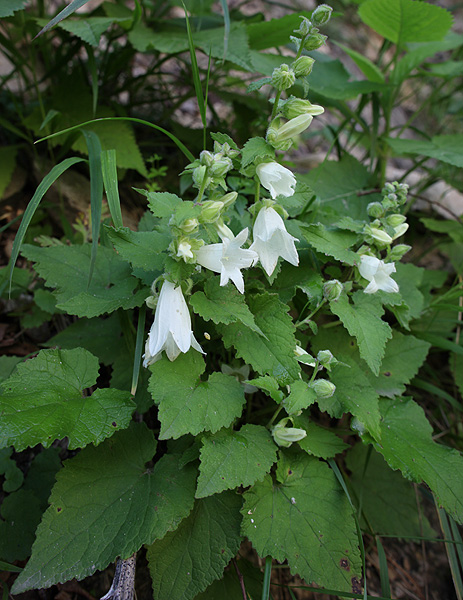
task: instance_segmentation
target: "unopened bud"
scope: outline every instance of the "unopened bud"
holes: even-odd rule
[[[329,350],[322,350],[324,351],[319,351],[317,355],[317,359],[321,365],[329,370],[331,370],[331,366],[335,366],[338,362],[337,360]]]
[[[272,83],[277,90],[282,91],[290,88],[295,82],[295,76],[294,72],[288,65],[283,63],[280,67],[274,69],[272,76]]]
[[[320,26],[325,24],[329,21],[332,12],[332,8],[328,5],[322,4],[315,9],[312,14],[311,18],[315,26]]]
[[[224,207],[224,203],[221,201],[205,201],[202,205],[201,213],[199,219],[203,223],[213,223],[219,218]]]
[[[397,245],[393,247],[389,255],[390,260],[393,261],[400,261],[403,256],[411,249],[411,246],[403,244],[397,244]]]
[[[311,31],[312,25],[311,21],[305,17],[301,16],[300,18],[302,19],[301,23],[298,29],[293,31],[297,34],[304,37]]]
[[[219,200],[223,203],[225,209],[231,206],[235,201],[239,193],[235,192],[230,192],[226,194]]]
[[[394,228],[394,232],[395,232],[392,238],[394,240],[401,236],[405,234],[409,227],[409,223],[402,223],[402,224]]]
[[[343,286],[341,282],[337,280],[330,280],[323,285],[323,294],[324,298],[330,301],[336,301],[340,296],[343,290]]]
[[[311,33],[309,37],[304,41],[304,50],[309,51],[315,50],[319,48],[325,44],[327,36],[321,34],[316,31]]]
[[[376,227],[371,227],[367,225],[364,229],[363,233],[367,236],[371,236],[375,240],[382,243],[389,244],[392,242],[392,237],[382,230]]]
[[[213,164],[214,160],[214,155],[210,152],[206,150],[205,150],[200,153],[200,164],[203,165],[210,167]]]
[[[316,361],[313,356],[306,352],[303,348],[298,345],[297,344],[294,352],[296,356],[297,361],[310,366],[314,366],[316,365]]]
[[[386,220],[387,225],[388,225],[395,228],[396,227],[403,224],[406,220],[406,216],[399,214],[392,214],[387,217]]]
[[[372,202],[367,205],[367,213],[370,217],[375,218],[381,218],[384,216],[385,212],[383,205],[379,202]]]
[[[208,169],[205,165],[200,165],[202,166],[197,167],[193,170],[192,177],[194,182],[197,187],[201,187],[202,186],[207,187],[211,181],[211,179],[207,173]]]
[[[233,165],[231,159],[227,157],[222,157],[218,160],[215,160],[210,169],[210,172],[213,177],[223,177],[231,169]]]
[[[309,115],[314,116],[322,114],[324,112],[324,108],[319,105],[313,105],[310,101],[303,99],[291,97],[284,103],[282,111],[284,116],[291,120],[304,115]]]
[[[306,56],[300,56],[292,65],[296,78],[304,77],[308,76],[311,72],[315,61],[313,58]]]
[[[282,126],[278,129],[277,134],[277,142],[289,140],[298,135],[307,129],[310,125],[313,119],[312,114],[302,114],[288,121]]]
[[[198,219],[194,218],[190,218],[183,221],[179,228],[185,233],[188,234],[193,232],[198,228],[199,224]]]
[[[323,379],[317,379],[312,383],[310,387],[314,390],[318,398],[325,399],[332,397],[337,387],[331,382],[327,380]]]
[[[290,427],[286,427],[286,424],[289,420],[285,418],[273,428],[271,432],[275,442],[278,446],[288,448],[292,443],[297,442],[305,438],[307,434],[305,430],[298,428]]]

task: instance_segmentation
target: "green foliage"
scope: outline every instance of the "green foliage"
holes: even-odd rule
[[[3,383],[0,389],[0,403],[2,414],[0,426],[0,447],[14,445],[17,451],[40,443],[47,447],[56,439],[69,437],[69,448],[83,447],[90,443],[98,444],[118,430],[125,429],[130,421],[134,406],[127,392],[113,389],[98,389],[90,396],[83,396],[82,392],[96,383],[98,372],[98,359],[81,348],[71,350],[43,350],[34,359],[18,365],[15,373]]]
[[[348,248],[352,246],[357,242],[357,235],[347,231],[333,230],[326,229],[322,224],[312,224],[302,230],[304,237],[309,243],[313,247],[318,251],[328,256],[332,256],[340,261],[350,265],[354,265],[358,263],[359,259],[358,255]]]
[[[225,567],[238,550],[240,543],[240,518],[241,498],[232,492],[225,492],[206,498],[196,500],[193,509],[188,517],[182,521],[176,530],[148,547],[147,557],[153,584],[153,595],[160,600],[189,600],[194,598],[215,580],[221,577]]]
[[[73,459],[65,463],[64,469],[59,472],[49,500],[50,505],[39,526],[31,558],[13,586],[13,593],[36,587],[48,587],[60,581],[75,577],[82,578],[99,569],[103,569],[118,556],[128,557],[141,547],[163,537],[169,531],[174,530],[192,509],[196,474],[195,468],[190,465],[180,467],[178,455],[168,455],[159,460],[153,469],[147,468],[145,464],[153,458],[156,446],[152,434],[145,425],[132,423],[128,430],[121,431],[98,448],[89,446]],[[100,539],[99,545],[93,542]]]
[[[461,150],[463,142],[463,134],[455,134],[453,135],[445,135],[435,136],[430,140],[390,139],[387,142],[396,154],[401,155],[413,154],[414,155],[420,155],[436,159],[449,164],[459,167],[463,167],[463,158]]]
[[[162,271],[164,260],[164,255],[162,254],[167,248],[170,242],[169,237],[156,231],[148,232],[135,232],[125,227],[114,229],[107,226],[106,231],[118,254],[125,260],[130,262],[133,268],[139,268],[150,272],[157,271]]]
[[[360,578],[361,566],[355,525],[350,506],[334,475],[327,465],[312,457],[289,452],[282,454],[278,466],[276,484],[269,475],[261,483],[257,483],[244,494],[245,501],[242,509],[243,519],[242,529],[261,556],[271,555],[281,562],[287,560],[292,573],[298,573],[307,581],[326,587],[330,586],[343,591],[351,591]]]

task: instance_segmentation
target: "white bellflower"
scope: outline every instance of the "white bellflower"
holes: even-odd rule
[[[396,281],[390,277],[390,274],[396,271],[395,264],[393,263],[385,263],[381,260],[372,256],[362,255],[359,267],[360,275],[370,282],[363,292],[368,293],[374,293],[380,290],[390,293],[394,293],[399,291],[399,287]]]
[[[256,172],[263,187],[267,189],[270,193],[273,200],[279,195],[289,197],[294,194],[294,188],[296,184],[296,178],[290,170],[275,162],[269,162],[267,163],[262,163],[256,167]]]

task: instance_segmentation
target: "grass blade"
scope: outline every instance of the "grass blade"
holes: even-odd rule
[[[185,4],[182,2],[185,14],[188,41],[191,60],[193,80],[196,95],[200,114],[203,126],[206,130],[206,106],[205,104],[197,61],[193,38]]]
[[[272,557],[267,555],[265,566],[263,586],[262,595],[262,600],[269,600],[270,590],[271,577],[272,565]]]
[[[86,162],[86,159],[75,157],[66,159],[57,165],[55,165],[52,169],[42,180],[28,205],[25,212],[14,241],[9,266],[9,273],[8,277],[9,291],[11,291],[11,286],[13,270],[19,254],[19,251],[28,227],[43,197],[54,182],[70,167],[80,162]]]
[[[16,572],[18,573],[22,571],[22,568],[12,564],[0,560],[0,571]]]
[[[133,396],[135,396],[137,389],[138,381],[140,370],[141,360],[145,331],[146,304],[143,304],[140,308],[139,313],[137,329],[134,357],[133,373],[132,377],[131,394]]]
[[[102,208],[103,186],[103,181],[101,163],[101,143],[96,133],[92,131],[82,130],[86,143],[89,156],[91,208],[92,232],[92,238],[91,257],[88,282],[88,287],[91,281],[95,264],[97,254]]]
[[[461,574],[461,570],[454,544],[445,543],[445,545],[455,590],[458,600],[462,600],[463,596],[463,584]],[[440,508],[435,497],[434,499],[444,537],[453,541],[453,537],[451,527],[450,527],[447,515],[444,509]]]
[[[93,50],[92,47],[87,44],[85,46],[88,58],[88,65],[90,73],[91,84],[92,90],[92,108],[93,116],[95,118],[98,101],[98,72]]]
[[[220,0],[220,1],[224,15],[224,26],[225,30],[224,35],[224,51],[222,60],[225,62],[226,57],[228,49],[228,44],[230,32],[230,18],[228,6],[228,0]]]
[[[130,121],[139,123],[153,128],[163,133],[171,139],[184,154],[191,163],[195,160],[194,156],[178,138],[163,128],[144,120],[132,117],[104,117],[91,120],[55,133],[40,139],[34,143],[38,143],[57,136],[73,131],[77,131],[86,126],[95,123],[105,121]]]
[[[34,38],[35,39],[72,14],[79,8],[87,3],[90,0],[74,0],[67,6],[46,25]]]
[[[101,156],[101,162],[103,181],[109,208],[113,223],[116,228],[123,227],[123,222],[122,218],[120,201],[118,189],[118,183],[116,161],[116,151],[113,149],[102,151]]]
[[[381,592],[384,597],[391,597],[390,583],[389,579],[388,570],[387,560],[383,545],[379,537],[376,537],[376,541],[379,561],[380,572]]]

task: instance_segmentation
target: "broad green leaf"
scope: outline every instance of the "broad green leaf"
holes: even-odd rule
[[[310,75],[310,90],[327,98],[327,99],[342,100],[347,100],[355,98],[360,94],[367,94],[376,91],[384,91],[388,89],[386,85],[372,80],[370,81],[352,79],[352,75],[346,69],[341,61],[337,60],[320,61],[316,61],[312,72]]]
[[[195,435],[203,431],[216,432],[223,427],[228,427],[236,417],[240,415],[245,401],[243,389],[239,382],[233,377],[215,372],[205,381],[200,380],[206,366],[202,357],[198,352],[191,350],[187,353],[182,354],[173,362],[163,358],[149,367],[152,373],[149,384],[149,388],[155,402],[159,407],[158,417],[161,423],[160,439],[177,438],[188,433]]]
[[[288,415],[296,414],[305,409],[317,401],[317,396],[315,392],[312,388],[309,388],[307,382],[300,380],[296,380],[290,384],[290,393],[283,401],[283,405]]]
[[[255,378],[246,382],[260,389],[265,391],[277,404],[281,403],[284,397],[283,392],[279,388],[279,384],[276,379],[270,376],[266,375],[267,376],[259,377]]]
[[[230,568],[225,571],[223,578],[214,582],[202,593],[196,596],[195,600],[243,600],[243,593],[239,578],[235,569]],[[258,567],[253,565],[248,561],[238,556],[236,562],[240,575],[243,577],[245,588],[250,598],[255,598],[257,599],[261,597],[263,580],[262,573]]]
[[[288,212],[290,217],[295,217],[307,212],[316,199],[316,194],[307,184],[298,180],[296,186],[294,194],[288,197],[280,196],[278,203]]]
[[[10,376],[13,372],[17,364],[23,361],[24,359],[23,357],[15,356],[0,356],[0,384]]]
[[[135,291],[139,282],[131,274],[130,266],[113,250],[100,246],[96,260],[94,272],[91,282],[87,290],[88,276],[90,265],[90,249],[89,245],[81,246],[58,246],[42,248],[30,245],[24,245],[21,252],[30,260],[36,263],[35,268],[40,277],[44,278],[47,286],[56,289],[57,307],[68,313],[90,318],[121,308],[128,309],[142,304],[147,295],[147,290]]]
[[[69,449],[82,447],[90,443],[98,444],[118,430],[127,427],[134,409],[129,393],[113,389],[98,389],[90,396],[83,396],[83,390],[95,385],[98,374],[98,359],[85,350],[78,348],[73,350],[43,350],[33,359],[18,365],[15,373],[3,383],[0,389],[0,402],[2,418],[0,422],[0,447],[13,445],[17,451],[34,446],[39,443],[47,447],[56,439],[69,438]]]
[[[16,161],[17,147],[11,146],[5,146],[2,148],[0,148],[0,162],[1,166],[0,175],[0,199],[2,198],[5,191],[10,182],[16,165]],[[0,11],[1,14],[1,8]]]
[[[393,277],[399,285],[399,294],[390,294],[380,291],[379,296],[384,304],[393,312],[400,323],[405,329],[409,330],[411,321],[420,317],[424,306],[424,297],[419,288],[420,288],[425,270],[410,263],[396,263],[396,271]],[[396,307],[394,297],[402,298],[402,302]]]
[[[409,42],[428,42],[442,39],[453,24],[453,19],[450,13],[441,7],[417,0],[366,0],[359,9],[359,14],[362,20],[379,34],[396,44],[403,44]]]
[[[361,357],[365,360],[374,374],[378,375],[382,359],[384,355],[386,342],[393,335],[390,326],[380,318],[384,312],[380,299],[371,294],[366,294],[360,290],[353,294],[353,304],[350,303],[347,294],[342,294],[337,301],[330,301],[330,310],[338,316],[351,335],[356,337]]]
[[[298,288],[302,290],[308,299],[316,303],[321,302],[323,295],[323,285],[324,281],[321,275],[317,272],[313,252],[308,250],[299,250],[299,266],[293,266],[286,262],[282,263],[281,270],[273,284],[272,289],[279,294],[280,299],[285,303],[289,302],[294,296]]]
[[[182,201],[177,195],[166,192],[146,192],[146,196],[148,199],[149,205],[148,203],[149,208],[154,215],[155,216],[161,218],[165,217],[170,218],[177,208],[181,205]]]
[[[305,11],[298,11],[293,14],[287,15],[280,18],[275,18],[268,21],[263,21],[256,23],[250,23],[247,27],[250,47],[256,50],[260,50],[285,45],[288,43],[289,37],[300,25],[300,17],[304,16],[310,19],[311,12]]]
[[[156,446],[152,432],[143,424],[132,423],[129,429],[120,432],[96,448],[91,445],[67,462],[59,473],[49,501],[50,505],[38,528],[31,558],[13,587],[15,594],[29,589],[47,587],[73,578],[82,579],[98,570],[102,570],[119,556],[127,559],[144,544],[150,544],[176,528],[193,508],[196,470],[192,465],[180,468],[178,456],[166,454],[151,469],[145,465],[154,457]]]
[[[433,432],[422,408],[410,399],[400,400],[384,400],[379,401],[382,418],[381,425],[381,443],[372,442],[375,449],[382,454],[392,469],[399,469],[406,478],[419,482],[424,481],[436,495],[439,503],[458,523],[463,523],[463,459],[460,453],[456,450],[434,442],[432,438]],[[370,441],[367,436],[363,436],[366,441]]]
[[[86,17],[82,16],[77,19],[68,19],[60,24],[61,28],[76,36],[89,45],[97,47],[99,44],[101,35],[114,23],[118,21],[124,21],[123,17],[120,19],[104,17]]]
[[[134,268],[140,268],[146,271],[162,271],[166,254],[163,254],[167,249],[171,241],[170,237],[156,231],[148,232],[135,232],[126,227],[115,229],[108,226],[104,226],[106,231],[117,252],[124,260],[129,261]]]
[[[418,514],[417,499],[413,485],[404,479],[399,472],[391,470],[381,455],[374,451],[370,452],[367,446],[358,443],[347,453],[346,464],[351,473],[350,482],[353,488],[357,505],[361,504],[362,510],[362,518],[361,523],[363,528],[377,534],[387,535],[419,537],[424,536],[434,537],[435,535],[426,516]]]
[[[0,18],[8,17],[13,15],[15,11],[21,10],[25,7],[29,0],[0,0]]]
[[[70,350],[78,347],[83,348],[98,358],[100,362],[106,365],[112,364],[126,347],[125,341],[123,340],[119,316],[116,312],[105,319],[99,318],[94,318],[90,319],[82,318],[72,323],[66,328],[53,337],[44,344],[46,347],[66,349]]]
[[[67,17],[75,12],[79,8],[85,5],[89,0],[72,0],[61,12],[52,19],[49,22],[37,35],[36,37],[40,36],[47,31]]]
[[[242,150],[242,157],[241,166],[244,168],[253,163],[256,158],[263,158],[268,157],[274,160],[275,156],[275,149],[261,137],[253,137],[247,141]]]
[[[386,141],[396,154],[401,155],[410,154],[417,155],[421,155],[439,160],[458,167],[463,167],[463,134],[451,134],[447,135],[434,136],[431,140],[416,140],[393,138],[387,138]]]
[[[337,46],[338,46],[354,61],[357,66],[367,78],[369,80],[373,82],[380,83],[384,83],[385,79],[384,75],[380,69],[369,59],[361,53],[357,52],[338,42],[335,42]]]
[[[189,302],[195,312],[201,316],[206,321],[212,320],[215,324],[222,323],[227,324],[234,323],[238,321],[250,329],[258,333],[261,333],[255,322],[254,317],[246,303],[243,295],[239,293],[234,286],[220,286],[217,276],[209,279],[205,283],[205,292],[199,291],[192,295]]]
[[[318,251],[328,256],[331,256],[342,262],[352,266],[359,263],[359,256],[354,252],[348,249],[356,243],[358,239],[357,234],[351,232],[338,229],[331,230],[320,224],[313,224],[302,227],[304,237],[310,245]]]
[[[14,449],[10,448],[4,448],[0,450],[0,474],[3,478],[2,488],[4,492],[10,493],[18,489],[22,485],[24,477],[22,472],[17,465],[15,460],[10,457]]]
[[[238,550],[241,542],[240,529],[241,516],[239,512],[242,504],[241,497],[231,492],[224,493],[196,501],[193,509],[189,516],[181,522],[178,528],[150,546],[147,551],[147,558],[153,586],[153,595],[158,600],[191,600],[215,580],[221,577],[225,567]]]
[[[196,497],[201,498],[240,486],[246,487],[258,481],[262,480],[275,461],[277,448],[269,432],[262,426],[247,424],[238,431],[224,429],[213,435],[203,436],[200,458],[201,462]]]
[[[261,557],[270,555],[280,562],[287,560],[292,574],[298,573],[306,582],[350,592],[357,588],[361,577],[361,565],[356,528],[349,503],[335,476],[326,464],[303,453],[288,453],[282,455],[278,467],[277,476],[279,483],[274,484],[271,477],[267,475],[262,483],[257,483],[244,494],[245,502],[242,510],[243,518],[242,530]]]
[[[299,378],[300,368],[294,353],[296,345],[296,340],[294,334],[295,329],[291,318],[288,314],[288,306],[280,302],[277,296],[273,294],[257,294],[249,299],[249,307],[254,316],[256,324],[260,329],[265,337],[249,329],[244,329],[240,323],[234,323],[227,325],[221,324],[217,326],[223,336],[223,340],[226,347],[234,346],[238,357],[240,357],[254,368],[261,375],[267,374],[273,377],[281,384],[287,384]]]
[[[323,428],[311,421],[306,416],[302,415],[293,419],[295,427],[304,429],[308,435],[297,443],[306,453],[325,459],[333,457],[350,446],[344,443],[335,433]]]

